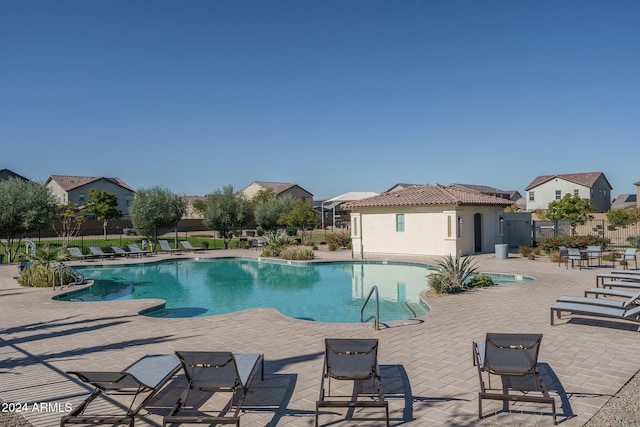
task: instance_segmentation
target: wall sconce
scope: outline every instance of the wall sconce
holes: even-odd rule
[[[463,224],[463,220],[462,217],[458,217],[458,220],[459,224],[463,225],[461,224]]]

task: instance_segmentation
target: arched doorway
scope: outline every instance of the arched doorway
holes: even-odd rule
[[[482,252],[482,221],[481,214],[477,213],[474,216],[474,251],[477,253]]]

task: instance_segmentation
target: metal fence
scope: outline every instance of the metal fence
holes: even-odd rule
[[[553,237],[557,235],[594,235],[603,237],[609,246],[627,246],[631,245],[631,240],[640,237],[640,223],[636,223],[625,227],[611,227],[607,220],[589,220],[579,224],[573,230],[568,221],[532,221],[532,244],[540,241],[545,238]]]

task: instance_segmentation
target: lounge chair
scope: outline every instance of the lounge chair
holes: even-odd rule
[[[176,373],[180,368],[180,360],[174,355],[147,355],[122,371],[72,371],[67,373],[76,376],[85,383],[89,384],[95,388],[93,393],[71,412],[61,418],[61,427],[70,424],[88,424],[92,425],[107,424],[115,425],[126,424],[134,427],[134,418],[138,413]],[[122,402],[110,407],[113,413],[105,413],[104,405],[97,404],[91,406],[92,410],[95,406],[97,411],[94,415],[89,413],[88,409],[93,401],[103,394],[111,396],[124,395],[130,395],[130,402]],[[137,406],[134,406],[136,399],[146,394]]]
[[[604,306],[604,307],[627,308],[637,306],[640,299],[640,292],[636,292],[629,296],[623,301],[610,298],[597,298],[573,296],[562,296],[557,299],[557,302],[566,303],[586,304]],[[608,296],[624,296],[622,295],[616,295],[609,293]]]
[[[115,255],[119,255],[121,256],[128,257],[130,254],[131,253],[127,251],[122,248],[123,247],[117,246],[111,246],[112,249]]]
[[[89,258],[93,257],[92,256],[83,254],[78,247],[68,247],[67,249],[71,257],[77,259],[81,260]]]
[[[183,247],[186,250],[194,252],[204,252],[204,249],[202,248],[196,248],[191,245],[190,242],[186,241],[180,241],[180,243]]]
[[[325,339],[325,353],[320,395],[316,404],[315,425],[318,426],[320,408],[329,407],[341,407],[345,408],[362,407],[384,407],[386,415],[386,425],[389,426],[389,415],[388,402],[384,399],[377,361],[378,339]],[[367,393],[359,393],[367,396],[367,400],[360,400],[354,389],[353,395],[331,395],[331,380],[362,381],[362,386],[365,387],[365,382],[371,381],[371,391]]]
[[[477,366],[480,383],[479,402],[479,418],[482,418],[482,404],[485,399],[503,401],[504,410],[508,412],[508,403],[518,401],[536,403],[551,404],[553,421],[556,425],[556,414],[555,399],[550,396],[537,369],[537,360],[542,337],[542,334],[487,333],[484,342],[473,342],[474,365]],[[491,375],[500,376],[501,382],[499,388],[491,388]]]
[[[621,261],[624,261],[623,266],[624,264],[624,269],[627,269],[628,265],[632,260],[635,264],[635,268],[637,269],[638,268],[637,263],[637,259],[636,252],[637,254],[637,249],[633,248],[627,248],[624,253],[622,258]]]
[[[172,254],[175,253],[180,252],[180,249],[178,248],[171,248],[168,241],[166,240],[158,240],[158,242],[163,252],[168,252]]]
[[[605,273],[601,273],[596,275],[596,286],[602,286],[606,281],[623,280],[632,281],[637,280],[635,281],[640,281],[640,275],[636,274],[631,274],[626,272],[622,273],[619,272],[625,270],[613,270],[617,272]]]
[[[586,261],[588,267],[588,260],[587,255],[585,252],[581,252],[579,248],[568,248],[568,254],[567,259],[571,262],[572,268],[573,270],[574,266],[574,263],[577,261],[579,265],[580,271],[582,268],[583,261]],[[567,269],[568,267],[568,262],[567,264]]]
[[[96,246],[90,246],[89,249],[94,257],[99,257],[102,259],[115,256],[115,253],[105,253],[100,247]]]
[[[618,297],[629,298],[635,295],[637,293],[633,290],[615,289],[607,288],[603,288],[597,287],[595,288],[591,288],[584,291],[584,296],[587,297],[591,295],[596,298],[600,296],[613,296]]]
[[[260,354],[235,354],[228,352],[176,352],[189,384],[168,416],[163,417],[163,426],[170,424],[185,424],[194,423],[217,424],[231,424],[240,425],[240,411],[248,389],[257,371],[261,369],[261,379],[264,379],[264,356]],[[230,399],[225,407],[216,414],[202,411],[188,405],[188,396],[191,389],[211,393],[231,393]],[[230,415],[226,415],[234,405],[236,410]]]
[[[150,251],[146,250],[142,250],[136,245],[138,244],[127,244],[127,246],[131,254],[136,254],[134,255],[142,256],[146,255],[150,253]]]
[[[562,302],[558,302],[550,308],[551,321],[551,325],[554,326],[554,313],[556,314],[558,319],[560,319],[562,312],[588,316],[610,318],[621,320],[628,320],[634,322],[640,322],[640,306],[635,306],[632,308],[625,308],[605,307],[600,305],[584,304]]]

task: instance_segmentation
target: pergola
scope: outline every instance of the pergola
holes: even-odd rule
[[[332,205],[332,220],[332,231],[336,232],[335,231],[335,226],[336,206],[337,206],[343,203],[351,202],[360,200],[379,195],[379,193],[371,192],[349,192],[333,198],[326,200],[321,203],[322,223],[322,229],[324,230],[325,225],[324,222],[324,206],[326,202]]]

